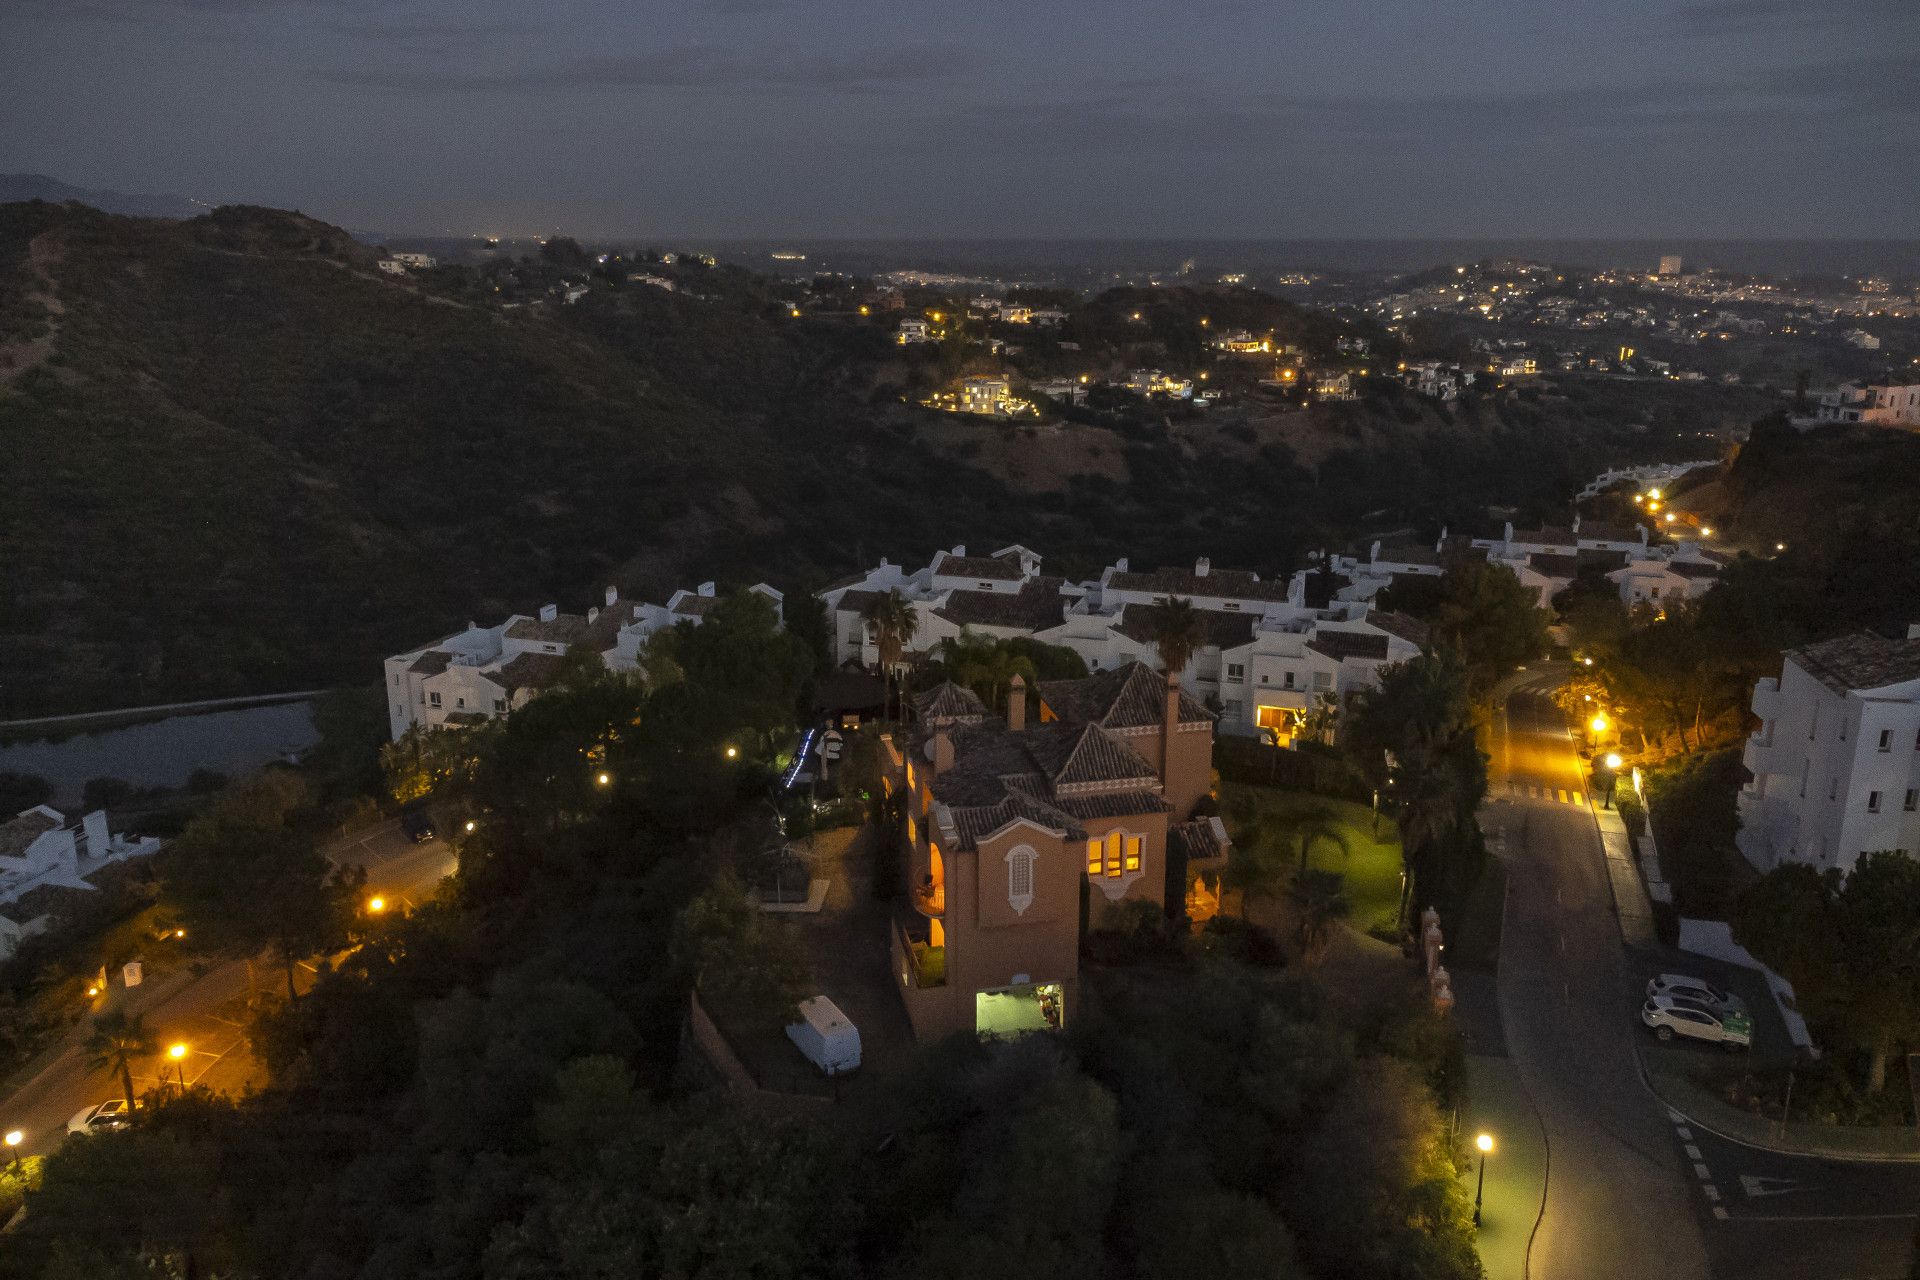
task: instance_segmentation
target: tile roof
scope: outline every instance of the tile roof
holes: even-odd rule
[[[1059,720],[1091,721],[1109,729],[1143,728],[1163,723],[1166,677],[1138,661],[1082,679],[1039,682],[1038,688],[1041,699]],[[1184,725],[1212,722],[1213,716],[1184,691],[1180,695],[1179,722]]]
[[[1058,721],[1030,727],[1019,735],[1022,747],[1044,774],[1056,793],[1063,788],[1134,781],[1144,783],[1158,782],[1156,771],[1129,747],[1096,724]]]
[[[1158,794],[1145,790],[1124,791],[1056,796],[1053,805],[1076,820],[1083,822],[1170,811],[1171,806]]]
[[[1872,632],[1860,632],[1789,651],[1786,657],[1837,693],[1878,688],[1920,678],[1920,640],[1890,640]]]
[[[1684,578],[1698,579],[1717,578],[1721,569],[1721,565],[1696,561],[1674,560],[1666,565],[1667,570],[1677,576]]]
[[[1429,629],[1427,624],[1407,614],[1389,610],[1373,610],[1367,614],[1365,621],[1377,628],[1412,644],[1425,646],[1429,638]]]
[[[1381,634],[1341,631],[1322,628],[1316,630],[1308,641],[1307,646],[1337,661],[1353,659],[1386,660],[1389,652],[1389,637]]]
[[[719,602],[715,597],[694,595],[682,596],[672,610],[675,613],[691,617],[702,617]]]
[[[1421,565],[1438,565],[1441,559],[1440,554],[1431,547],[1418,544],[1402,544],[1381,546],[1376,562],[1382,562]]]
[[[1576,534],[1581,540],[1638,542],[1642,541],[1642,531],[1638,527],[1602,521],[1593,521],[1583,519]]]
[[[1226,649],[1239,647],[1250,642],[1258,615],[1250,612],[1198,609],[1207,630],[1205,645]],[[1155,626],[1164,606],[1135,604],[1126,606],[1115,629],[1128,638],[1142,644],[1152,644],[1156,635]]]
[[[1288,585],[1285,580],[1264,581],[1247,571],[1212,569],[1204,576],[1197,575],[1190,569],[1166,568],[1147,572],[1114,572],[1105,581],[1114,589],[1185,597],[1197,595],[1214,597],[1241,598],[1283,603],[1287,601]]]
[[[1195,862],[1225,857],[1232,844],[1217,818],[1203,816],[1184,823],[1174,824],[1168,828],[1170,850],[1183,853],[1189,865]]]
[[[19,857],[42,835],[65,826],[64,818],[37,807],[23,811],[0,826],[0,856]]]
[[[1518,543],[1564,547],[1570,552],[1577,548],[1578,537],[1570,528],[1546,527],[1539,529],[1514,531],[1511,542]]]
[[[420,655],[408,668],[408,673],[429,676],[440,674],[449,668],[453,656],[446,651],[436,650],[428,650]]]
[[[1060,577],[1038,576],[1024,583],[1017,593],[953,590],[944,605],[935,610],[936,615],[958,626],[999,626],[1037,631],[1058,625],[1063,621],[1066,602],[1060,591],[1066,580]]]
[[[853,612],[857,614],[863,612],[868,605],[874,601],[883,598],[888,592],[861,589],[863,590],[849,590],[843,593],[835,607],[839,611]]]
[[[942,553],[934,567],[936,575],[1003,581],[1018,581],[1021,576],[1018,560],[976,556],[956,556],[950,553]]]
[[[957,724],[978,724],[989,717],[988,709],[973,691],[950,680],[914,696],[912,700],[917,721],[922,724],[933,727]]]
[[[517,656],[495,671],[483,673],[487,679],[510,692],[523,688],[540,689],[552,683],[558,676],[566,661],[562,655],[526,653]]]
[[[588,624],[583,615],[559,614],[551,621],[543,621],[536,618],[521,618],[512,623],[505,633],[508,638],[546,642],[572,643],[586,632]]]

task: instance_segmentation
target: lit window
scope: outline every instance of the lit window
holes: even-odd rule
[[[1106,835],[1106,875],[1110,878],[1118,878],[1122,873],[1123,838],[1120,832],[1114,831]]]
[[[907,838],[909,845],[917,845],[917,826],[913,817],[910,813],[906,819],[906,828]]]
[[[1100,874],[1103,866],[1103,845],[1101,840],[1095,838],[1087,841],[1087,870],[1089,875],[1096,876]]]
[[[1141,869],[1142,847],[1142,838],[1138,836],[1127,836],[1125,842],[1125,869],[1129,872],[1136,872]]]
[[[905,777],[907,786],[910,791],[915,787],[914,771],[912,763],[908,761],[905,767]]]

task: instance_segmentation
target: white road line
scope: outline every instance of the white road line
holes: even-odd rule
[[[1702,1154],[1697,1145],[1691,1144],[1687,1144],[1685,1150],[1688,1158],[1693,1161],[1699,1161],[1703,1159]]]
[[[1719,1205],[1715,1205],[1712,1211],[1715,1218],[1719,1220],[1727,1220],[1730,1216],[1726,1208]]]
[[[1698,1178],[1703,1181],[1709,1181],[1712,1177],[1711,1172],[1706,1165],[1697,1162],[1693,1164],[1693,1171]]]
[[[1677,1125],[1686,1122],[1687,1118],[1676,1110],[1669,1108],[1669,1116],[1671,1121]]]
[[[1585,798],[1583,793],[1576,791],[1572,793],[1573,798],[1572,801],[1576,807],[1585,807]]]
[[[1563,789],[1555,788],[1555,799],[1560,803],[1568,803],[1567,792]]]
[[[1711,1184],[1705,1184],[1702,1188],[1703,1193],[1707,1196],[1710,1201],[1718,1202],[1720,1199],[1720,1194],[1717,1188]]]
[[[1684,1141],[1692,1142],[1692,1132],[1687,1126],[1677,1126],[1676,1131],[1679,1137]]]

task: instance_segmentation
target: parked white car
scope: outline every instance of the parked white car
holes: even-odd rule
[[[127,1127],[131,1119],[131,1113],[124,1098],[115,1098],[83,1109],[68,1121],[67,1130],[70,1134],[89,1135],[114,1131]]]
[[[1730,1048],[1748,1048],[1751,1043],[1751,1021],[1745,1013],[1731,1010],[1714,1010],[1700,1004],[1670,996],[1653,996],[1646,1001],[1641,1011],[1641,1020],[1661,1041],[1670,1040],[1676,1035],[1724,1045]]]
[[[1648,981],[1646,992],[1648,998],[1667,996],[1696,1003],[1712,1010],[1727,1010],[1743,1013],[1748,1012],[1745,1003],[1737,996],[1707,981],[1693,977],[1668,973],[1658,975]]]

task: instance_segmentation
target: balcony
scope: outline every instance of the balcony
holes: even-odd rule
[[[945,905],[944,884],[927,877],[916,886],[912,895],[915,907],[921,914],[930,918],[937,918],[944,915]]]
[[[894,952],[902,984],[910,989],[925,990],[946,986],[946,960],[943,928],[938,920],[928,920],[912,917],[896,918],[894,929]]]

